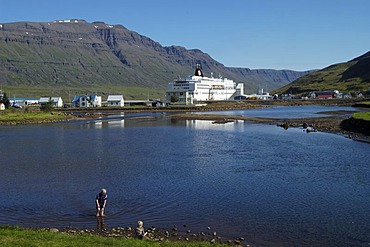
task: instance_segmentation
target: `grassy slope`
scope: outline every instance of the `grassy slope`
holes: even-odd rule
[[[355,119],[361,119],[366,121],[370,121],[370,112],[357,112],[359,113],[354,113],[352,117]]]
[[[20,246],[30,247],[34,246],[41,247],[48,247],[52,246],[56,247],[73,246],[80,247],[103,246],[110,246],[114,247],[118,246],[123,247],[175,247],[195,247],[224,246],[226,245],[213,244],[202,242],[191,243],[177,242],[158,242],[124,238],[111,238],[99,236],[77,235],[71,235],[63,233],[55,233],[38,230],[32,230],[4,227],[0,227],[0,246],[8,246],[10,247],[15,246],[19,247]]]
[[[118,93],[123,92],[126,97],[140,99],[150,91],[150,98],[163,98],[164,93],[167,83],[179,77],[184,77],[192,74],[196,63],[202,64],[204,74],[208,76],[213,72],[236,82],[245,82],[244,88],[246,92],[253,92],[262,85],[271,88],[277,88],[298,77],[300,72],[264,70],[252,70],[226,67],[214,60],[207,54],[197,50],[187,50],[181,47],[163,47],[158,43],[118,25],[112,29],[101,23],[87,24],[80,23],[79,25],[72,24],[20,22],[6,24],[4,29],[0,31],[0,86],[11,96],[23,97],[60,96],[66,100],[70,91],[78,93],[103,92]],[[99,25],[99,29],[95,29],[95,25]]]
[[[367,80],[359,77],[355,77],[343,79],[343,73],[353,66],[356,65],[357,61],[350,61],[352,62],[342,63],[330,66],[322,70],[317,71],[309,74],[300,78],[289,84],[273,92],[279,94],[283,93],[302,94],[306,94],[310,92],[317,91],[334,90],[338,90],[341,92],[368,92],[370,84]]]
[[[29,40],[28,46],[21,42],[0,42],[0,59],[8,69],[2,73],[0,68],[0,81],[8,81],[2,85],[2,90],[8,92],[8,95],[19,97],[39,97],[43,95],[49,95],[61,96],[65,101],[71,92],[76,94],[100,92],[117,94],[122,93],[129,98],[141,99],[147,98],[148,92],[154,98],[164,97],[165,85],[175,77],[158,68],[171,68],[174,72],[179,69],[165,59],[161,60],[154,54],[148,54],[147,49],[135,49],[126,45],[123,52],[130,62],[129,67],[122,64],[120,60],[109,51],[102,41],[93,36],[83,42],[78,42],[72,37],[47,40],[41,47],[40,40]],[[144,67],[143,71],[134,71],[131,67]],[[145,56],[145,60],[137,59]],[[19,41],[26,38],[18,37]],[[142,85],[136,81],[143,81]],[[160,84],[154,82],[162,82]]]

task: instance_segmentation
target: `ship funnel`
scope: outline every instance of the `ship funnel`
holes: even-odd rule
[[[203,77],[203,74],[201,69],[200,68],[200,64],[198,64],[196,65],[195,76],[199,76]]]

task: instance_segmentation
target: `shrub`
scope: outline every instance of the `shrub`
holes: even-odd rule
[[[40,110],[44,112],[49,112],[53,111],[53,106],[51,102],[49,102],[45,104],[40,107]]]
[[[177,102],[179,101],[177,100],[179,100],[177,96],[171,96],[170,100],[172,103]]]

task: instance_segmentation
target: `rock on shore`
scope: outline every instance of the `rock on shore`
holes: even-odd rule
[[[216,231],[212,231],[211,227],[206,227],[204,231],[200,232],[193,232],[185,225],[180,228],[174,226],[170,229],[167,229],[152,227],[146,229],[147,234],[145,238],[147,240],[158,242],[169,241],[200,242],[199,241],[203,242],[218,243],[229,244],[233,246],[251,246],[246,243],[245,237],[241,237],[237,239],[226,239],[218,235]],[[65,233],[75,235],[90,235],[88,236],[98,235],[106,237],[123,238],[135,238],[135,229],[132,227],[117,227],[110,229],[89,229],[67,228],[41,228],[42,231],[48,231],[58,233]]]

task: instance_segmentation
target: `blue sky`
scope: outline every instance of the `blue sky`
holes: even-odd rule
[[[365,53],[370,50],[370,18],[368,12],[370,8],[370,0],[197,0],[158,0],[154,1],[134,0],[130,1],[124,0],[103,1],[89,0],[74,1],[64,0],[0,0],[0,23],[23,21],[39,21],[44,22],[62,19],[70,19],[75,18],[84,19],[89,22],[98,21],[103,21],[109,24],[121,24],[130,30],[135,31],[150,38],[164,46],[176,45],[191,49],[199,49],[205,52],[218,61],[229,67],[241,67],[255,69],[261,68],[303,70],[324,68],[329,65],[350,60]]]

